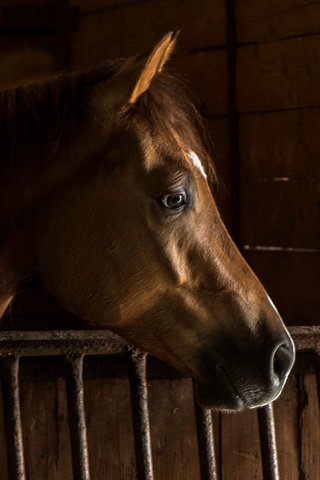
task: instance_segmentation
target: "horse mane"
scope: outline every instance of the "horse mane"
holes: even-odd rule
[[[0,170],[6,157],[10,159],[10,153],[20,146],[32,142],[40,148],[47,148],[48,143],[54,144],[63,135],[70,131],[84,114],[83,92],[98,84],[118,74],[120,69],[124,68],[126,60],[119,60],[106,62],[101,65],[82,72],[65,72],[43,80],[29,81],[10,89],[0,89]],[[188,145],[191,150],[195,150],[205,164],[210,179],[216,183],[216,173],[211,159],[214,151],[214,147],[205,127],[194,97],[183,82],[175,75],[168,73],[161,73],[154,78],[148,91],[142,95],[135,106],[128,109],[128,118],[137,114],[143,117],[150,127],[151,131],[170,141],[174,141],[172,133],[175,132]]]

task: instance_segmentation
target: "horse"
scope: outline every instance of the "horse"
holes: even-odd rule
[[[0,314],[2,314],[27,280],[37,273],[47,290],[63,307],[95,328],[110,329],[138,348],[155,356],[194,379],[198,401],[201,405],[223,411],[236,411],[263,406],[279,397],[294,362],[295,351],[293,342],[276,308],[258,279],[244,259],[228,233],[217,208],[212,187],[217,180],[210,143],[200,114],[191,94],[180,79],[165,69],[176,42],[177,32],[169,32],[148,52],[129,59],[110,61],[80,72],[63,72],[47,79],[0,91],[0,203],[1,207],[0,246]]]

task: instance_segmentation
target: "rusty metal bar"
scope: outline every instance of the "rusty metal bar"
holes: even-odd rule
[[[59,355],[61,356],[79,354],[90,355],[125,355],[127,352],[127,345],[125,341],[115,334],[109,331],[103,330],[72,330],[58,331],[1,331],[0,340],[0,355],[7,355],[13,352],[19,356],[44,356]],[[290,327],[289,330],[293,338],[298,351],[320,351],[320,326],[311,326],[309,327]]]
[[[214,448],[214,442],[212,420],[211,410],[199,407],[195,401],[195,412],[198,443],[199,453],[200,475],[201,480],[217,480],[217,472]]]
[[[66,381],[66,386],[68,405],[69,425],[71,445],[73,472],[73,476],[74,480],[90,480],[89,464],[87,438],[84,403],[83,374],[83,355],[66,357],[67,372]]]
[[[148,403],[148,396],[146,376],[146,354],[142,353],[138,350],[134,349],[132,352],[129,367],[129,378],[131,394],[131,398],[133,421],[134,434],[137,477],[140,480],[154,480],[151,443],[149,414]]]
[[[8,467],[9,480],[25,480],[26,476],[25,471],[24,454],[22,434],[20,405],[19,384],[19,356],[7,356],[1,359],[1,364],[3,399],[5,430],[7,451]]]
[[[279,474],[277,453],[276,438],[274,420],[273,407],[271,403],[257,410],[258,416],[259,430],[261,454],[262,458],[263,476],[263,480],[279,480]]]
[[[82,330],[64,331],[1,331],[0,340],[0,355],[9,354],[14,351],[16,355],[25,356],[78,355],[82,354],[87,355],[121,355],[127,353],[127,345],[125,341],[115,334],[109,331],[97,330],[92,331]]]

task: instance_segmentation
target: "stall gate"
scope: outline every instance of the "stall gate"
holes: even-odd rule
[[[8,480],[26,480],[21,420],[19,381],[24,360],[38,358],[47,359],[46,368],[50,376],[50,365],[59,360],[54,366],[56,373],[64,378],[66,387],[73,476],[73,480],[90,480],[89,462],[84,401],[84,363],[88,357],[102,356],[109,359],[108,367],[110,375],[128,376],[131,399],[136,465],[137,480],[154,480],[150,434],[147,379],[151,376],[166,378],[179,375],[176,371],[129,346],[117,336],[107,331],[71,331],[25,332],[14,331],[12,332],[1,332],[0,341],[1,378],[2,384],[8,472]],[[199,456],[200,474],[201,480],[217,480],[221,478],[215,456],[211,411],[200,408],[194,402]],[[278,480],[279,474],[273,408],[271,404],[263,408],[257,410],[263,475],[263,480]],[[298,365],[301,357],[307,358],[314,363],[317,380],[319,402],[320,370],[320,327],[291,327],[290,331],[294,339],[298,353],[297,358]]]

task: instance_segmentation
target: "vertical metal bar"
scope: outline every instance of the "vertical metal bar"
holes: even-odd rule
[[[198,443],[199,453],[200,475],[201,480],[217,480],[217,472],[214,448],[214,442],[212,420],[211,410],[207,409],[203,409],[195,403],[195,412]]]
[[[130,385],[133,420],[137,477],[140,480],[154,480],[151,443],[149,414],[148,403],[148,397],[146,377],[146,355],[137,350],[133,350],[131,355],[129,371],[129,379]]]
[[[69,425],[71,445],[73,472],[73,476],[74,480],[90,480],[87,438],[84,404],[83,373],[83,355],[66,357],[67,371],[66,386],[68,405]]]
[[[1,361],[2,365],[2,378],[3,400],[4,412],[5,430],[7,450],[8,468],[9,480],[26,480],[25,470],[24,455],[22,434],[21,421],[20,401],[19,386],[19,356],[6,356]]]
[[[261,453],[262,457],[263,477],[264,480],[279,480],[279,474],[275,431],[273,407],[271,403],[262,408],[258,409],[258,417],[260,441]]]

